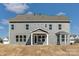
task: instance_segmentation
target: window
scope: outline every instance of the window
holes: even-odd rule
[[[16,38],[16,42],[18,42],[18,38]]]
[[[20,42],[22,42],[22,38],[20,38]]]
[[[66,40],[65,39],[65,35],[62,35],[62,41]]]
[[[26,38],[26,35],[24,35],[24,38]]]
[[[21,43],[22,41],[26,42],[26,35],[16,35],[16,42],[20,41]]]
[[[52,24],[50,24],[49,27],[50,30],[52,30]]]
[[[18,42],[18,38],[19,38],[17,34],[16,36],[16,42]]]
[[[26,42],[26,35],[24,35],[24,42]]]
[[[45,24],[45,27],[47,27],[47,24]]]
[[[22,35],[20,35],[20,38],[22,38]]]
[[[60,30],[63,28],[60,27],[62,27],[60,23],[58,26],[59,31]]]
[[[42,36],[42,42],[46,41],[45,40],[45,36]]]
[[[43,38],[45,38],[44,34],[42,37]]]
[[[26,42],[26,39],[24,37],[24,42]]]
[[[29,25],[27,23],[26,25],[26,30],[30,29],[29,28]]]
[[[12,23],[11,27],[12,31],[14,29],[14,25]]]
[[[20,42],[22,42],[22,35],[20,35]]]
[[[18,38],[18,35],[16,35],[16,38]]]

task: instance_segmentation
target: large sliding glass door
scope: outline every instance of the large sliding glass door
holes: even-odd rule
[[[61,36],[57,35],[57,45],[60,45],[60,37]]]
[[[38,44],[43,44],[45,41],[47,37],[46,34],[33,34],[33,44],[38,45],[36,44],[40,45]]]

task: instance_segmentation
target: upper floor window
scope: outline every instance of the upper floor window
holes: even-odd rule
[[[50,30],[52,30],[52,24],[50,24],[49,27]]]
[[[29,24],[26,24],[26,30],[30,29],[29,28]]]
[[[45,24],[45,27],[47,27],[47,24]]]
[[[14,25],[12,23],[11,27],[12,31],[14,29]]]
[[[60,30],[62,29],[62,25],[60,23],[58,26],[59,31]]]

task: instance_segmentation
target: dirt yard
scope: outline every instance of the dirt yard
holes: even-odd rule
[[[6,56],[42,56],[40,55],[45,56],[71,56],[69,55],[74,56],[79,56],[79,44],[71,45],[50,45],[46,46],[42,45],[43,46],[39,45],[35,46],[26,45],[28,46],[24,45],[6,45],[0,44],[0,55],[3,56],[3,55]]]

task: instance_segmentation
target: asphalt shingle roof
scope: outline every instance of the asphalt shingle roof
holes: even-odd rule
[[[14,18],[10,19],[10,21],[69,21],[68,17],[66,16],[53,16],[41,15],[18,15]]]

